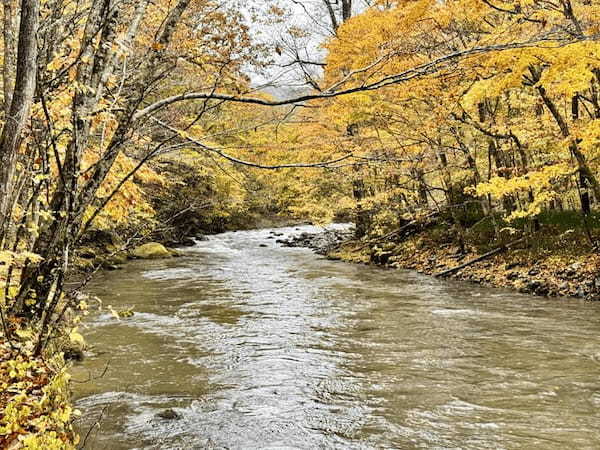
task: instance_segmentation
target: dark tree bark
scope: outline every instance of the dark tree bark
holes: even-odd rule
[[[584,171],[583,172],[580,168],[579,173],[579,181],[580,193],[579,191],[580,198],[581,208],[584,215],[589,215],[591,212],[591,201],[589,191],[588,181]],[[571,110],[572,120],[575,121],[579,120],[579,98],[578,93],[572,97]]]
[[[428,189],[425,180],[425,175],[423,170],[420,166],[413,169],[413,176],[417,184],[418,200],[418,205],[425,209],[428,207]]]
[[[332,29],[335,35],[340,25],[342,24],[352,17],[352,0],[342,0],[338,1],[326,0],[322,0],[327,10],[330,20]],[[341,1],[341,6],[340,17],[338,17],[338,13],[334,7],[334,5],[338,5]]]
[[[15,86],[5,123],[0,138],[0,242],[3,241],[10,220],[14,198],[15,172],[19,148],[22,141],[22,133],[29,118],[36,87],[37,61],[37,34],[39,23],[39,12],[40,4],[39,0],[23,0],[21,6],[20,24],[16,67]]]
[[[572,138],[569,146],[569,150],[577,162],[580,178],[585,180],[586,185],[589,185],[596,198],[600,198],[600,184],[589,166],[584,154],[581,151],[576,140]],[[571,137],[570,129],[566,120],[560,112],[556,105],[549,96],[544,86],[538,84],[536,88],[544,104],[551,113],[557,124],[563,137],[567,138]],[[533,77],[539,79],[538,73],[533,70]],[[583,198],[582,205],[585,201]]]
[[[3,78],[4,106],[5,116],[9,115],[14,87],[16,70],[17,34],[19,10],[16,0],[3,0],[3,29],[4,49],[3,58],[4,62],[3,67]]]

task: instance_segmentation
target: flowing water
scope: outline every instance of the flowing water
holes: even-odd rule
[[[118,450],[136,448],[161,449],[380,449],[600,449],[600,304],[573,300],[542,299],[463,283],[440,281],[408,271],[394,271],[325,260],[305,249],[281,248],[272,238],[271,230],[223,233],[186,250],[185,257],[154,261],[133,261],[120,271],[101,273],[88,290],[103,300],[104,310],[91,313],[83,331],[93,348],[85,362],[74,370],[76,400],[84,415],[78,426],[83,438],[89,432],[85,448]],[[108,304],[118,310],[134,308],[134,317],[118,320],[106,311]],[[165,420],[155,415],[169,407],[182,415],[179,420]],[[275,230],[287,234],[314,230],[310,227]]]

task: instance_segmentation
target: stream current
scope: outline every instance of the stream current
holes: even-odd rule
[[[457,282],[442,281],[410,272],[328,261],[306,249],[285,248],[276,243],[273,233],[294,234],[317,231],[313,226],[225,233],[197,243],[178,258],[128,263],[123,270],[98,274],[87,290],[102,300],[103,309],[91,312],[82,328],[91,349],[85,361],[72,369],[76,404],[83,414],[76,427],[90,449],[571,449],[600,449],[600,304],[573,300],[539,298]],[[133,317],[117,320],[107,310],[108,304],[117,310],[133,308]],[[170,407],[181,417],[176,421],[155,416]]]

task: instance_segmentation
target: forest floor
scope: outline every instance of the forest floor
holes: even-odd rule
[[[420,273],[434,276],[466,264],[464,268],[448,275],[449,278],[471,282],[486,286],[510,288],[520,292],[549,297],[574,297],[600,301],[600,252],[590,244],[588,231],[568,226],[573,224],[562,220],[561,223],[543,222],[541,229],[528,237],[508,239],[503,242],[495,242],[487,238],[485,233],[470,231],[463,250],[455,241],[456,235],[446,226],[440,225],[423,229],[401,240],[377,239],[350,239],[343,235],[324,239],[324,235],[298,236],[283,245],[308,247],[335,260],[376,265],[399,269],[414,270]],[[471,262],[499,248],[497,253],[472,264]],[[505,243],[519,241],[514,246],[504,249]],[[592,228],[597,233],[600,228]]]
[[[69,389],[69,375],[62,354],[58,353],[34,357],[33,350],[35,340],[31,330],[21,329],[17,332],[16,340],[8,341],[0,333],[0,449],[15,449],[21,448],[40,449],[74,449],[79,440],[74,432],[72,422],[79,412],[73,409]]]

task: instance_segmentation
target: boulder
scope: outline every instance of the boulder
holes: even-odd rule
[[[169,247],[167,247],[167,249],[171,254],[174,257],[182,257],[183,255],[183,253],[177,249]]]
[[[191,247],[195,245],[196,245],[196,241],[194,238],[190,237],[184,237],[176,239],[167,241],[166,240],[165,245],[169,247]]]
[[[541,296],[546,296],[550,293],[550,288],[543,280],[537,279],[532,279],[525,282],[525,288],[520,292],[532,293]]]
[[[71,331],[67,341],[62,343],[61,347],[65,360],[69,361],[82,361],[84,358],[87,345],[82,335],[78,333],[76,328]]]
[[[390,259],[393,255],[393,253],[389,251],[388,251],[379,250],[371,254],[371,262],[378,264],[384,265],[387,264]]]
[[[131,253],[132,256],[139,259],[153,259],[168,258],[173,256],[171,252],[165,247],[161,243],[151,242],[142,245],[134,249]]]
[[[118,311],[117,314],[119,317],[120,318],[129,318],[134,316],[135,312],[131,309],[124,309],[126,310]]]
[[[539,287],[536,289],[535,293],[540,296],[549,296],[551,290],[549,286],[545,283],[541,283]]]
[[[82,361],[85,357],[84,349],[74,346],[71,347],[67,347],[63,349],[63,356],[66,362],[67,361]]]
[[[176,411],[170,408],[162,411],[156,414],[157,417],[160,418],[167,420],[180,420],[182,417],[182,415]]]
[[[94,230],[88,230],[82,238],[81,242],[90,244],[94,246],[101,246],[99,247],[110,245],[119,246],[123,245],[123,241],[115,232],[108,230],[102,230],[96,229]]]
[[[582,263],[574,263],[572,264],[566,268],[565,272],[564,272],[567,277],[571,278],[577,275],[579,271],[580,271],[582,267]]]
[[[520,277],[520,273],[516,271],[511,271],[513,272],[509,272],[506,276],[507,280],[513,281],[518,279]]]

